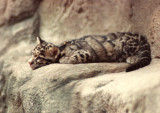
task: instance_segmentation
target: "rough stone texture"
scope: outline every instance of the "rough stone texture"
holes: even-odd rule
[[[9,107],[7,112],[10,113],[40,113],[38,112],[45,113],[159,113],[160,107],[160,102],[159,104],[160,96],[160,70],[156,67],[160,67],[160,60],[154,60],[151,65],[144,68],[143,69],[128,73],[124,72],[118,73],[111,73],[117,71],[122,71],[129,65],[118,63],[119,64],[107,63],[100,63],[98,66],[96,63],[83,65],[85,64],[72,65],[64,64],[55,64],[46,66],[38,69],[34,71],[31,70],[28,64],[24,63],[15,63],[11,64],[13,68],[7,67],[3,71],[3,75],[6,76],[11,73],[7,82],[6,90],[7,96],[7,102]],[[25,61],[24,59],[21,61]]]
[[[159,50],[160,48],[160,43],[159,45],[160,37],[160,31],[159,33],[160,29],[160,17],[159,19],[160,15],[160,7],[159,7],[157,8],[156,8],[153,14],[153,15],[150,27],[150,34],[151,38],[150,38],[152,46],[153,44],[152,48],[152,52],[154,55],[154,57],[158,57],[159,59],[160,55],[160,52],[156,50]]]
[[[71,39],[90,34],[106,34],[110,32],[127,31],[140,33],[147,36],[149,41],[151,42],[153,58],[159,58],[160,56],[158,51],[160,48],[159,44],[160,40],[159,28],[160,22],[159,20],[160,16],[160,0],[98,0],[98,2],[95,0],[39,0],[0,0],[0,63],[0,113],[80,113],[159,113],[160,109],[160,70],[159,72],[160,61],[156,59],[148,66],[142,69],[128,73],[123,72],[128,65],[126,64],[106,63],[70,65],[66,65],[54,64],[32,71],[27,63],[31,52],[35,45],[35,38],[39,35],[44,39],[58,44],[65,40]]]
[[[61,42],[61,41],[73,38],[77,38],[84,35],[91,34],[106,34],[109,32],[119,32],[128,31],[133,32],[140,33],[149,37],[150,39],[150,25],[152,20],[153,22],[153,14],[160,3],[160,0],[105,0],[99,0],[98,2],[95,0],[46,0],[41,3],[41,6],[39,10],[39,11],[41,18],[40,34],[44,39],[57,43]],[[159,26],[157,24],[152,26]],[[157,18],[159,17],[157,14]]]
[[[65,40],[73,38],[76,38],[84,35],[93,34],[105,34],[109,32],[118,31],[128,31],[130,28],[129,21],[129,17],[131,14],[130,1],[128,0],[119,0],[121,1],[113,0],[99,0],[98,2],[95,0],[57,0],[59,1],[53,0],[45,0],[47,1],[43,1],[39,10],[41,18],[41,25],[40,29],[41,31],[40,33],[43,38],[48,40],[54,42],[58,43],[60,38],[60,40]]]
[[[10,73],[9,72],[7,76],[3,76],[2,72],[1,71],[3,69],[5,69],[4,65],[7,65],[9,66],[11,61],[13,61],[16,62],[20,56],[24,56],[24,57],[30,53],[29,47],[30,49],[32,48],[34,48],[30,45],[37,35],[39,35],[39,16],[36,10],[38,8],[40,0],[26,0],[28,1],[20,0],[0,0],[0,46],[1,44],[0,50],[0,113],[5,113],[6,108],[7,110],[7,105],[5,104],[6,100],[6,95],[5,91],[3,91],[6,84],[6,82]],[[6,64],[5,61],[6,59],[11,60]]]
[[[98,66],[96,63],[83,65],[85,64],[72,65],[58,64],[56,64],[43,67],[45,68],[40,68],[34,71],[31,70],[28,64],[24,63],[14,63],[12,64],[12,68],[8,67],[7,66],[5,70],[3,70],[3,75],[5,76],[9,74],[7,73],[11,73],[7,82],[6,90],[7,96],[7,102],[9,107],[7,112],[10,113],[40,113],[38,112],[47,113],[69,113],[70,101],[71,103],[72,97],[73,89],[78,82],[86,78],[88,78],[104,74],[105,73],[117,72],[122,71],[129,65],[125,64],[112,64],[100,63]]]
[[[154,60],[151,65],[140,70],[134,71],[136,72],[126,73],[106,74],[102,76],[99,76],[95,78],[88,79],[81,81],[77,84],[75,89],[74,92],[72,103],[72,111],[71,113],[120,113],[159,113],[160,111],[160,102],[159,104],[160,98],[160,72],[158,68],[155,68],[160,66],[160,61],[158,60]]]
[[[1,0],[0,3],[1,3],[0,8],[0,15],[1,13],[0,20],[0,26],[6,24],[13,24],[20,21],[30,17],[33,16],[36,11],[37,8],[41,0],[26,0],[28,1],[24,0]]]
[[[13,47],[19,46],[19,43],[25,42],[24,45],[26,42],[30,42],[34,40],[35,38],[35,36],[37,36],[39,32],[37,28],[39,27],[39,23],[38,14],[35,14],[33,17],[27,20],[16,24],[11,26],[4,26],[0,28],[0,34],[2,34],[0,40],[0,46],[1,44],[0,52],[0,56],[4,57],[5,54],[7,54],[6,56],[8,56],[8,54],[7,52],[14,50]],[[12,56],[14,56],[13,54]]]

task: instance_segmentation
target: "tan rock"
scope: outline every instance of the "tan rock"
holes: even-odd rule
[[[154,60],[151,65],[133,72],[129,73],[123,73],[107,74],[93,78],[87,79],[82,81],[77,84],[77,86],[74,91],[74,95],[72,101],[72,109],[71,113],[79,113],[77,112],[86,113],[159,113],[160,109],[160,102],[159,104],[160,98],[160,72],[158,68],[156,68],[160,66],[160,61],[158,60]]]
[[[160,107],[159,101],[160,97],[160,72],[158,67],[160,66],[160,60],[154,60],[151,65],[133,72],[109,73],[117,70],[122,71],[129,65],[120,63],[116,64],[111,63],[89,64],[79,64],[75,65],[63,64],[52,64],[38,69],[34,71],[31,70],[28,64],[13,63],[11,67],[7,67],[3,71],[3,75],[8,75],[8,73],[11,73],[7,82],[6,91],[8,99],[8,113],[32,113],[30,112],[39,113],[39,112],[46,113],[80,113],[126,113],[159,113]]]
[[[26,0],[28,1],[22,0],[0,0],[0,15],[1,13],[0,20],[0,26],[4,25],[5,24],[13,24],[20,21],[33,16],[37,9],[41,0]]]
[[[150,34],[151,38],[150,41],[151,39],[152,49],[152,53],[155,55],[152,57],[160,57],[160,52],[156,50],[159,50],[160,48],[160,43],[159,45],[160,37],[160,31],[159,33],[160,29],[160,7],[159,7],[157,8],[156,8],[153,14],[153,16],[151,21]]]
[[[68,40],[90,34],[106,34],[109,32],[117,32],[124,31],[137,32],[141,34],[146,35],[151,43],[153,57],[159,57],[159,6],[160,0],[98,0],[98,2],[95,0],[43,0],[39,6],[39,0],[0,0],[0,48],[0,113],[27,113],[98,113],[159,113],[160,109],[160,90],[159,86],[160,80],[160,76],[159,67],[160,61],[155,58],[150,65],[136,71],[128,73],[123,72],[128,65],[120,63],[100,63],[72,65],[54,64],[32,71],[27,62],[29,58],[32,49],[34,48],[35,43],[29,43],[35,40],[36,36],[40,34],[41,37],[47,41],[53,42],[57,45],[65,40]]]
[[[40,30],[41,30],[40,34],[44,39],[57,43],[73,38],[77,38],[84,35],[93,34],[107,34],[108,32],[123,31],[127,31],[130,29],[129,20],[129,16],[131,12],[130,5],[130,1],[126,0],[121,0],[119,1],[115,0],[109,1],[111,0],[99,0],[98,2],[94,0],[57,0],[59,1],[53,0],[47,0],[42,2],[39,11],[41,19],[41,25]]]

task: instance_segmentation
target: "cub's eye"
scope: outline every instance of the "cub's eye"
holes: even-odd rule
[[[42,48],[38,46],[37,48],[38,50]]]
[[[38,56],[34,54],[33,53],[34,57],[38,57]]]

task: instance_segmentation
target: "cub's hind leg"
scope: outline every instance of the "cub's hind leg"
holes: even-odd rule
[[[128,57],[126,60],[126,62],[130,63],[131,64],[126,70],[126,72],[133,71],[137,69],[142,68],[150,64],[151,60],[152,60],[151,57],[151,51],[150,46],[147,40],[147,38],[141,35],[138,35],[138,37],[135,37],[135,36],[131,38],[126,41],[125,51],[123,52],[129,53],[127,54],[131,56],[132,57]]]
[[[90,52],[83,50],[78,50],[74,52],[73,55],[69,56],[70,57],[65,57],[65,56],[61,58],[59,62],[61,63],[68,64],[73,64],[86,63],[90,61],[92,57],[91,56]]]
[[[139,58],[136,54],[135,56],[128,57],[126,60],[126,62],[130,64],[134,64],[138,62]]]
[[[135,70],[141,68],[150,64],[151,60],[150,51],[145,51],[141,53],[140,53],[139,57],[138,55],[136,56],[128,57],[126,60],[127,63],[131,64],[126,70],[126,72],[134,71]]]

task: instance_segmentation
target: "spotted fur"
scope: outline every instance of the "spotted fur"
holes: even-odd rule
[[[91,35],[82,37],[82,38],[69,41],[65,42],[59,46],[55,46],[54,44],[45,42],[45,41],[38,37],[37,39],[38,43],[38,44],[32,52],[32,57],[29,62],[33,70],[34,69],[53,63],[57,63],[74,64],[82,63],[101,62],[126,62],[132,65],[126,69],[126,72],[132,71],[141,68],[150,64],[151,60],[151,53],[150,46],[147,40],[147,38],[139,34],[134,34],[126,32],[122,32],[120,33],[111,33],[107,35]]]

